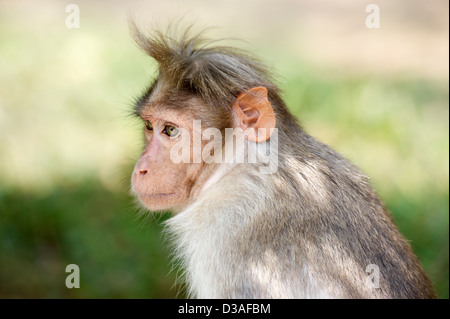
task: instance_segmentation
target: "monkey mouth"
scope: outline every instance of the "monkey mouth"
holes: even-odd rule
[[[139,193],[139,197],[143,198],[152,199],[164,199],[175,196],[175,193],[157,193],[153,194]]]

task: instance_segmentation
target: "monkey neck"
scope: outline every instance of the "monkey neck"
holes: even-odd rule
[[[210,175],[203,185],[199,193],[204,193],[206,192],[223,178],[235,168],[237,164],[230,164],[228,165],[218,165],[215,169]]]
[[[167,232],[172,240],[175,260],[182,266],[185,278],[188,283],[189,295],[193,297],[204,297],[213,298],[223,296],[223,291],[216,291],[217,286],[210,284],[221,271],[221,264],[225,264],[230,251],[236,248],[242,234],[248,233],[255,220],[262,215],[267,214],[270,206],[268,202],[268,194],[261,189],[261,185],[266,185],[269,191],[271,183],[269,178],[250,173],[248,169],[235,164],[235,167],[226,169],[222,167],[213,174],[198,198],[181,212],[165,222]]]

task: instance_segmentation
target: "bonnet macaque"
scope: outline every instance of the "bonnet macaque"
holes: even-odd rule
[[[205,41],[200,33],[191,37],[189,31],[176,38],[158,31],[147,37],[132,23],[133,35],[140,48],[158,63],[159,71],[154,81],[136,104],[134,112],[144,122],[145,147],[132,173],[132,192],[149,211],[173,211],[173,217],[166,221],[167,230],[172,236],[175,254],[183,266],[189,295],[198,298],[435,298],[432,285],[408,243],[396,227],[390,215],[362,172],[334,150],[307,134],[287,108],[267,68],[244,52],[232,48],[217,46]]]

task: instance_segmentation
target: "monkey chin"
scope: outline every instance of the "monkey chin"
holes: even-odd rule
[[[181,200],[179,194],[173,193],[162,193],[154,194],[136,193],[136,195],[142,205],[149,210],[157,212],[160,211],[166,211],[171,210],[179,204]]]

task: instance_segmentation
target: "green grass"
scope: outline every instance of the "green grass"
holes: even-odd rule
[[[61,188],[48,195],[42,197],[20,192],[9,194],[1,193],[0,206],[0,249],[2,253],[0,257],[0,298],[174,298],[178,291],[174,288],[175,272],[169,273],[169,252],[161,237],[160,222],[168,216],[161,216],[147,221],[143,218],[137,218],[137,213],[128,197],[123,194],[108,192],[95,182],[88,182],[84,184]],[[80,267],[80,289],[68,289],[65,285],[66,276],[65,267],[73,263]]]

